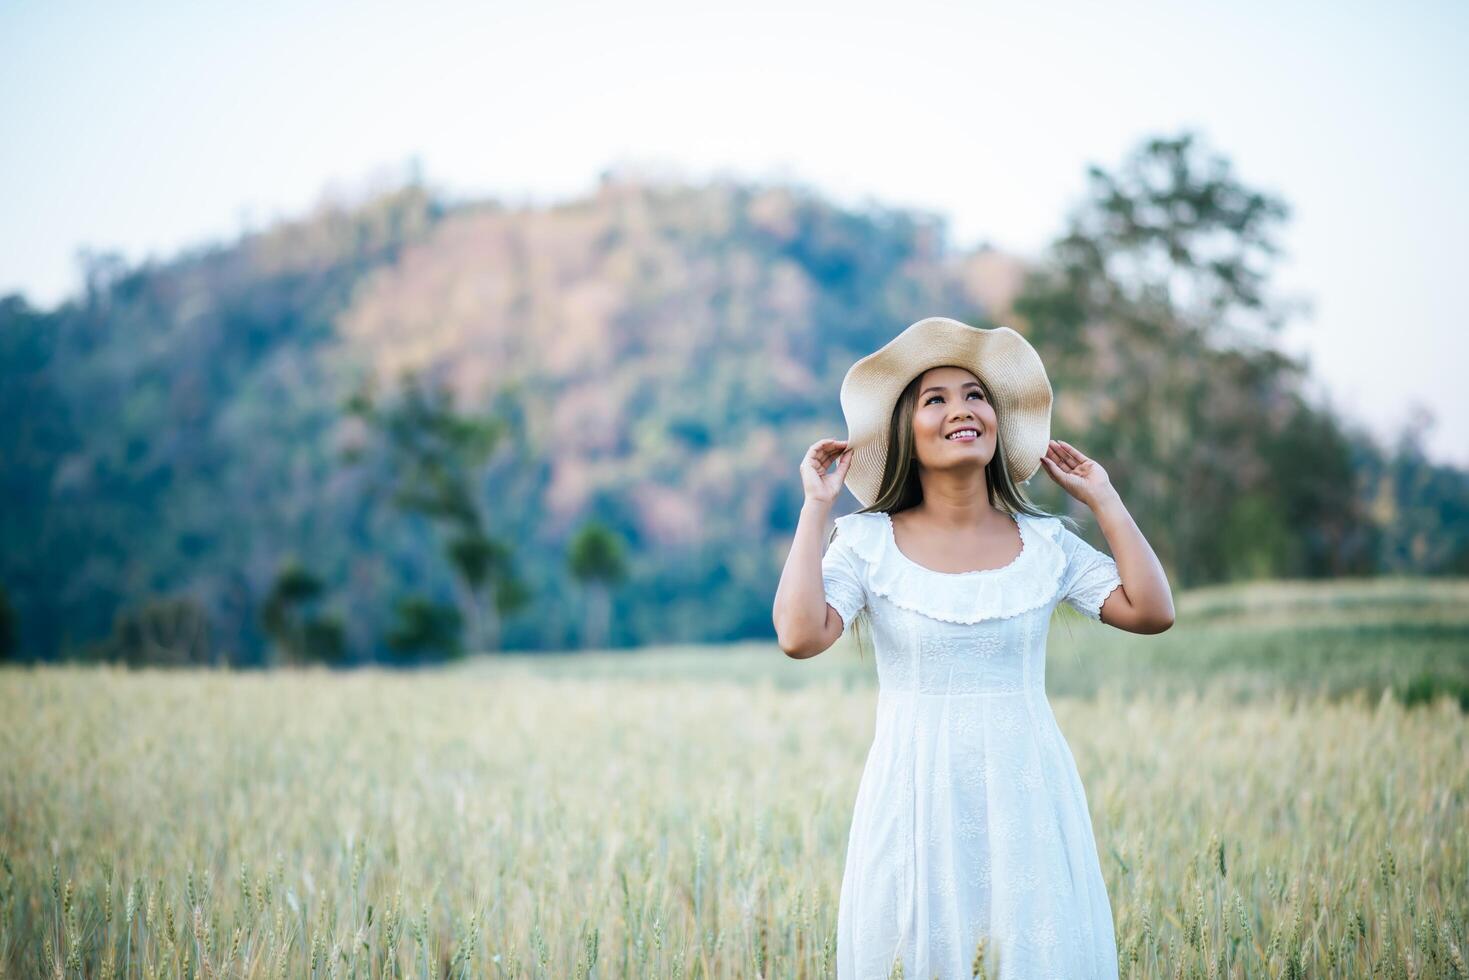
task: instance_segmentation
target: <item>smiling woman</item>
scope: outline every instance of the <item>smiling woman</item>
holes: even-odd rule
[[[1066,443],[1049,440],[1051,389],[1040,359],[1022,336],[1006,328],[981,330],[944,317],[916,322],[879,351],[855,363],[841,386],[849,437],[813,444],[800,468],[806,499],[772,610],[780,646],[790,657],[810,658],[830,647],[849,624],[871,633],[879,680],[876,726],[853,809],[838,912],[837,976],[843,980],[892,974],[969,978],[978,950],[998,958],[1002,977],[1116,978],[1119,974],[1113,920],[1081,777],[1045,695],[1045,657],[1051,613],[1063,601],[1091,618],[1137,632],[1159,632],[1172,624],[1172,603],[1166,577],[1099,466]],[[1019,486],[1043,465],[1054,481],[1095,511],[1121,562],[1094,548],[1028,499]],[[837,519],[830,547],[822,555],[818,536],[845,478],[864,509]]]

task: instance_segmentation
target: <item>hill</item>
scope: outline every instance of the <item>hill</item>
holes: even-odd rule
[[[838,208],[807,188],[740,184],[674,185],[609,174],[590,195],[549,208],[513,208],[494,201],[447,203],[418,185],[141,267],[95,258],[83,294],[49,312],[14,296],[0,300],[0,489],[0,581],[17,615],[22,652],[49,658],[130,629],[202,633],[208,655],[255,663],[268,645],[259,612],[282,566],[296,558],[325,584],[319,603],[342,624],[348,660],[381,659],[394,596],[412,592],[452,598],[455,584],[427,521],[397,509],[376,489],[383,474],[342,460],[369,435],[343,405],[368,382],[390,392],[410,370],[453,393],[463,411],[496,413],[509,435],[476,478],[494,532],[510,542],[531,603],[505,623],[506,648],[561,649],[580,643],[586,598],[565,570],[567,540],[590,517],[607,525],[627,545],[629,580],[613,594],[613,645],[768,637],[769,604],[801,497],[796,465],[810,441],[845,432],[836,395],[845,368],[917,318],[935,313],[1017,326],[1040,348],[1057,391],[1054,432],[1103,458],[1181,586],[1267,576],[1469,572],[1465,474],[1430,466],[1408,446],[1384,451],[1301,398],[1299,367],[1266,346],[1208,341],[1167,305],[1095,306],[1096,281],[1063,253],[1033,269],[995,249],[953,250],[942,217],[902,210]],[[128,616],[161,597],[180,600],[141,626]],[[1038,479],[1032,487],[1042,505],[1060,511],[1066,502]]]

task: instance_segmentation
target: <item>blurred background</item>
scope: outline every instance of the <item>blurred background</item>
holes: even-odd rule
[[[802,496],[795,465],[812,440],[845,434],[836,391],[849,363],[931,313],[1018,328],[1043,353],[1056,393],[1052,432],[1103,461],[1180,591],[1243,581],[1469,575],[1469,335],[1455,282],[1467,259],[1469,128],[1453,124],[1469,73],[1454,49],[1469,20],[1462,5],[1170,5],[1105,5],[695,5],[297,4],[7,4],[0,11],[0,175],[9,191],[0,201],[0,648],[9,659],[256,664],[426,663],[476,651],[538,651],[771,638],[770,604]],[[1029,486],[1043,507],[1068,508],[1042,473]]]
[[[1463,2],[1347,3],[660,3],[9,3],[0,4],[0,908],[0,976],[829,978],[851,810],[874,729],[875,670],[846,638],[814,661],[786,659],[775,646],[770,608],[803,497],[797,465],[812,441],[845,435],[838,386],[851,363],[929,314],[1021,330],[1041,353],[1056,394],[1051,433],[1102,461],[1172,581],[1178,621],[1163,635],[1135,636],[1057,609],[1044,680],[1086,791],[1126,977],[1469,977],[1466,721],[1469,711],[1469,339],[1461,290],[1469,214]],[[1027,490],[1105,548],[1095,521],[1038,471]]]

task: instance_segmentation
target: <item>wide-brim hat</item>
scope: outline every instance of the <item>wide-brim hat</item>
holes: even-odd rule
[[[846,420],[848,448],[854,451],[844,483],[865,508],[877,497],[887,455],[890,420],[899,395],[913,379],[931,368],[952,365],[971,371],[990,389],[1010,475],[1016,483],[1023,483],[1035,473],[1049,444],[1053,392],[1039,353],[1020,333],[1008,327],[980,328],[950,318],[934,316],[915,322],[878,350],[859,359],[847,372],[840,389],[840,402]]]

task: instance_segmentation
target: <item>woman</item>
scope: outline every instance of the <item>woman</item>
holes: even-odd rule
[[[792,658],[810,658],[829,648],[860,612],[872,634],[879,680],[876,728],[856,799],[839,902],[837,956],[838,980],[902,977],[970,977],[981,943],[987,968],[1002,978],[1115,978],[1119,973],[1112,919],[1083,786],[1043,690],[1046,640],[1053,609],[1063,601],[1093,619],[1138,634],[1169,629],[1175,615],[1166,574],[1098,462],[1048,435],[1053,392],[1039,357],[1020,334],[1007,328],[979,329],[944,317],[924,318],[849,370],[840,392],[849,438],[813,444],[800,467],[806,497],[772,612],[780,646]],[[1041,466],[1058,485],[1093,511],[1116,560],[1100,552],[1026,498],[1019,486]],[[844,479],[864,509],[838,519],[829,549],[821,555],[820,534]]]

